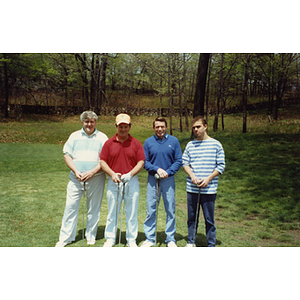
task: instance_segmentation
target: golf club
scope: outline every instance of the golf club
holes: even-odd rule
[[[156,215],[155,232],[155,246],[157,246],[157,224],[158,214],[159,198],[160,182],[160,176],[156,173],[154,177],[156,180]]]
[[[84,181],[83,186],[84,191],[83,200],[83,222],[82,237],[82,247],[84,247],[84,227],[85,223],[84,221],[85,217],[84,219],[85,214],[85,210],[86,194],[86,186]]]
[[[124,201],[125,185],[125,183],[123,183],[122,197],[121,202],[121,219],[120,224],[119,239],[119,246],[120,248],[121,239],[122,227],[122,223],[123,209],[124,203],[123,205]]]
[[[199,188],[198,195],[197,205],[196,210],[195,227],[194,228],[193,243],[195,246],[196,248],[196,236],[197,224],[199,211],[201,192],[201,188]]]
[[[116,211],[115,226],[115,241],[117,237],[118,218],[118,208],[119,204],[118,206],[119,198],[120,182],[118,182],[117,198],[116,201]]]

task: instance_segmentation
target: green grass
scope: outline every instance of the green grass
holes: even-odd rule
[[[217,229],[217,246],[222,247],[294,246],[300,246],[300,162],[299,153],[300,147],[299,118],[291,113],[292,117],[286,118],[288,111],[282,111],[279,120],[270,124],[266,115],[257,113],[249,115],[249,133],[241,134],[241,115],[230,115],[225,117],[225,131],[213,132],[211,128],[213,123],[209,117],[209,134],[219,140],[223,145],[226,156],[226,168],[224,175],[220,175],[215,217]],[[79,116],[67,117],[45,117],[33,116],[17,122],[11,121],[0,123],[0,178],[2,187],[0,191],[0,246],[33,247],[52,247],[57,242],[65,205],[66,189],[69,171],[63,160],[62,147],[71,132],[80,128]],[[176,238],[178,246],[185,246],[187,239],[187,214],[185,185],[186,175],[182,168],[176,175]],[[143,170],[139,173],[140,185],[140,194],[138,218],[139,224],[138,245],[144,240],[143,225],[146,215],[146,188],[147,172]],[[153,133],[152,126],[153,117],[133,117],[131,134],[143,143]],[[95,248],[105,243],[104,233],[107,211],[106,195],[104,196]],[[101,116],[96,127],[110,137],[115,133],[114,118]],[[159,208],[158,233],[158,242],[161,247],[165,247],[165,214],[162,201]],[[81,247],[82,221],[82,206],[80,209],[76,241],[68,247]],[[202,213],[201,222],[197,239],[197,246],[206,246],[206,241]],[[174,130],[173,134],[179,138],[183,150],[190,137],[190,133]],[[123,230],[122,245],[125,245],[125,216],[123,216]],[[173,119],[173,126],[178,128],[178,119]]]

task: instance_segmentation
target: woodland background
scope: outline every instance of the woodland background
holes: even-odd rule
[[[25,114],[77,114],[86,109],[90,109],[101,115],[114,115],[122,111],[137,115],[161,115],[170,117],[170,130],[172,135],[172,116],[180,118],[180,131],[188,129],[188,116],[201,114],[207,116],[214,116],[214,131],[224,127],[224,114],[239,112],[243,114],[242,130],[247,133],[247,111],[265,107],[269,121],[277,120],[280,107],[290,104],[298,106],[300,102],[299,97],[300,88],[299,81],[299,62],[300,58],[299,53],[143,53],[0,53],[0,90],[1,118],[14,118],[18,120]]]

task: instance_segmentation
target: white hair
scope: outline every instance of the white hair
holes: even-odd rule
[[[92,111],[84,111],[80,116],[81,123],[82,122],[87,121],[92,118],[94,118],[96,122],[98,118],[97,114]]]

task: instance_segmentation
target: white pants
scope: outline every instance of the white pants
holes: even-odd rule
[[[126,233],[126,237],[127,243],[131,242],[135,242],[138,234],[138,223],[137,214],[138,210],[139,190],[139,186],[138,175],[132,177],[130,181],[125,184],[124,194],[125,212],[127,227]],[[107,189],[107,193],[108,213],[105,231],[105,238],[115,240],[118,226],[118,218],[121,207],[121,202],[123,194],[123,183],[119,183],[119,189],[117,184],[112,181],[111,177],[108,177]],[[118,211],[117,208],[117,196],[118,198]]]
[[[70,173],[70,180],[68,184],[67,189],[66,205],[62,222],[59,239],[60,242],[70,242],[75,241],[75,238],[79,211],[80,201],[84,193],[84,183],[77,180],[74,174]],[[85,236],[87,240],[95,240],[97,233],[98,224],[100,216],[100,212],[102,201],[105,184],[106,175],[104,173],[99,175],[95,176],[90,179],[85,183],[86,195],[87,218],[86,225],[86,229]]]

